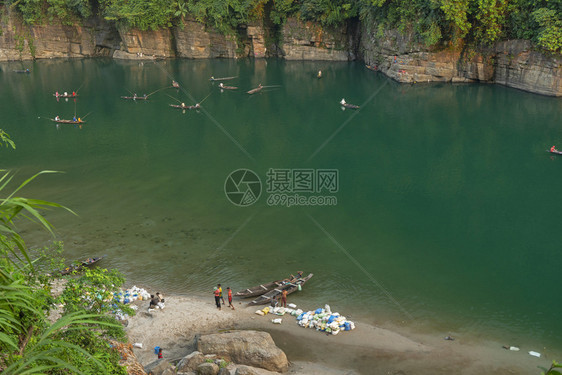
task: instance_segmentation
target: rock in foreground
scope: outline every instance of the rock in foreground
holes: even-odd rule
[[[263,368],[271,371],[284,372],[288,370],[289,363],[284,352],[276,346],[269,333],[256,331],[233,331],[226,333],[203,335],[198,338],[197,345],[197,350],[204,354],[214,354],[234,363]]]

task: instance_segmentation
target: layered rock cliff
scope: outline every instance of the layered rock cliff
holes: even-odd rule
[[[148,59],[173,57],[188,58],[201,58],[278,57],[290,60],[316,60],[347,61],[359,58],[367,64],[398,81],[408,83],[436,81],[453,82],[493,82],[527,91],[554,96],[562,96],[562,57],[544,54],[534,50],[529,41],[507,41],[479,51],[473,51],[459,47],[441,46],[437,48],[430,48],[418,42],[412,34],[389,30],[380,35],[378,29],[368,22],[355,23],[354,27],[343,27],[335,29],[324,28],[314,23],[290,19],[280,28],[266,22],[251,24],[239,29],[236,35],[225,35],[193,19],[185,19],[181,25],[164,30],[148,31],[118,29],[115,25],[99,18],[92,18],[82,25],[66,26],[57,23],[32,26],[24,25],[14,12],[2,18],[0,40],[0,61],[47,58],[105,56],[123,59]]]
[[[473,82],[477,81],[497,83],[527,91],[552,96],[562,96],[562,56],[546,55],[532,49],[530,41],[515,40],[500,42],[494,46],[476,51],[459,47],[454,48],[443,46],[439,49],[430,48],[416,41],[412,34],[402,34],[396,31],[387,31],[381,36],[364,25],[358,54],[367,64],[400,82],[412,83],[436,81],[451,82]]]

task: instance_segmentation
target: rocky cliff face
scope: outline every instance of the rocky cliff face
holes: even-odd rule
[[[562,96],[562,56],[548,56],[532,50],[529,41],[511,41],[499,43],[488,50],[470,53],[454,48],[431,49],[421,44],[411,35],[389,30],[382,35],[377,34],[376,27],[366,22],[359,26],[361,32],[342,28],[330,30],[313,23],[289,19],[281,29],[273,30],[271,24],[267,29],[261,24],[252,24],[239,30],[237,35],[225,35],[192,19],[186,19],[181,26],[159,31],[119,30],[112,24],[98,18],[90,19],[82,25],[68,26],[57,24],[30,26],[24,25],[14,13],[8,14],[0,21],[2,29],[0,36],[0,61],[40,58],[107,56],[124,59],[147,59],[172,57],[197,58],[279,57],[289,60],[319,60],[342,61],[354,60],[357,56],[378,70],[398,81],[407,83],[437,81],[452,82],[470,82],[477,81],[494,82],[516,88],[546,95]]]
[[[532,50],[529,41],[509,41],[498,43],[492,48],[480,51],[470,52],[452,48],[431,49],[415,41],[411,34],[402,34],[396,31],[386,31],[381,37],[363,26],[359,55],[367,64],[400,82],[411,83],[436,81],[449,82],[470,82],[479,81],[492,82],[545,95],[562,96],[562,58],[558,56],[549,56]]]

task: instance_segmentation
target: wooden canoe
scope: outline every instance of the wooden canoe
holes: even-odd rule
[[[122,99],[131,100],[148,100],[148,96],[121,96]]]
[[[339,103],[344,107],[350,109],[358,109],[361,108],[357,105],[346,103],[343,104]]]
[[[222,81],[231,80],[237,78],[237,76],[232,76],[234,77],[230,77],[216,78],[212,77],[208,80],[213,81]]]
[[[251,90],[247,91],[248,94],[254,94],[262,90],[263,88],[264,87],[260,84],[258,87]]]
[[[53,94],[54,97],[59,98],[74,98],[79,96],[78,94],[74,95],[70,94],[65,95],[63,94]]]
[[[28,69],[24,69],[26,70],[14,70],[15,73],[26,73],[28,74],[32,72]]]
[[[217,86],[221,89],[230,90],[236,90],[239,88],[237,87],[231,86],[227,86],[221,85],[223,86]]]
[[[240,291],[234,294],[235,297],[246,298],[258,296],[266,293],[272,290],[277,287],[282,287],[283,283],[282,279],[277,281],[274,281],[269,283],[263,284],[250,288]]]
[[[298,279],[294,282],[288,282],[280,287],[274,289],[267,293],[260,296],[248,304],[250,306],[257,305],[261,305],[265,304],[270,303],[272,298],[276,298],[280,297],[283,291],[286,290],[288,295],[298,290],[298,287],[304,285],[313,275],[311,272],[309,275],[303,278]]]
[[[551,151],[553,150],[547,150],[547,152],[549,152],[553,154],[562,155],[562,151],[557,150]]]
[[[60,119],[58,120],[54,119],[49,119],[52,121],[57,123],[72,124],[85,124],[86,122],[82,120],[80,121],[68,120]]]
[[[189,106],[185,106],[173,104],[169,104],[170,107],[180,109],[187,109],[191,110],[194,109],[198,109],[202,107],[195,105]]]
[[[90,267],[104,258],[104,256],[99,257],[91,258],[90,258],[81,262],[81,263],[67,267],[59,272],[62,275],[67,275],[72,273],[73,272],[82,270],[85,267]]]

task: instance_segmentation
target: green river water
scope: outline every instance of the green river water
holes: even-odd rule
[[[506,342],[554,346],[560,355],[559,335],[562,330],[560,287],[561,242],[559,217],[562,210],[562,159],[544,152],[553,144],[562,146],[562,101],[495,85],[477,84],[398,84],[355,63],[289,62],[274,60],[176,60],[139,63],[97,59],[0,64],[0,125],[18,145],[15,151],[1,148],[2,168],[14,170],[20,180],[43,168],[66,173],[41,177],[21,194],[55,201],[73,209],[78,217],[57,210],[47,213],[65,244],[65,256],[68,260],[107,254],[101,266],[121,269],[130,283],[176,293],[209,295],[216,282],[237,289],[288,276],[300,269],[316,274],[291,300],[310,310],[328,303],[342,314],[370,322],[403,322],[414,329],[442,334],[475,335]],[[304,193],[300,196],[329,195],[338,199],[336,205],[286,207],[267,204],[267,171],[273,169],[338,170],[339,189],[335,192]],[[225,198],[225,180],[231,172],[242,167],[255,171],[262,181],[262,195],[256,203],[247,207],[237,207]],[[182,90],[168,88],[151,95],[148,102],[121,100],[120,95],[148,94],[171,84],[172,78],[180,82]],[[49,237],[34,227],[21,228],[30,245],[42,245]],[[47,118],[71,118],[76,113],[88,122],[80,127],[64,124],[58,127]],[[238,91],[221,92],[209,77],[238,76],[224,84],[241,87]],[[173,97],[190,105],[205,98],[202,111],[181,111],[167,106],[178,103]],[[77,102],[53,99],[52,93],[79,89]],[[340,109],[340,98],[361,106],[359,111]],[[244,93],[260,83],[269,87],[254,95]],[[32,74],[15,74],[14,69],[31,68]],[[324,78],[314,78],[320,68]]]

